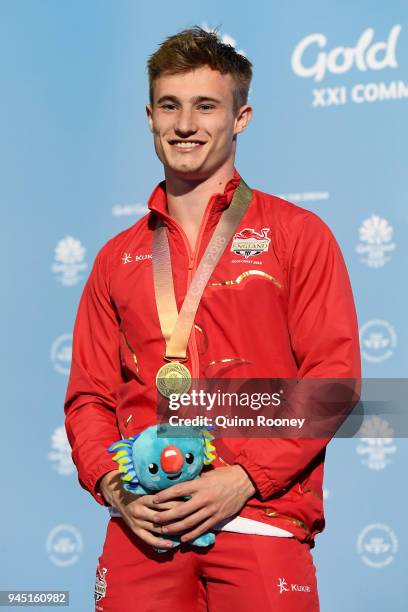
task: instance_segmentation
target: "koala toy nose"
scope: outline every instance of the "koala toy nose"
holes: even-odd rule
[[[177,473],[181,468],[183,464],[183,457],[181,451],[175,446],[170,445],[163,449],[160,458],[160,463],[162,468],[165,472],[172,473]]]

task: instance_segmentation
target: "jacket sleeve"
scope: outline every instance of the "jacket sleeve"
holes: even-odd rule
[[[77,467],[80,484],[93,495],[100,504],[106,505],[104,499],[97,489],[98,480],[108,472],[117,469],[117,465],[106,450],[111,444],[121,438],[117,425],[115,412],[116,404],[116,390],[121,380],[119,345],[119,326],[114,308],[109,295],[109,279],[108,244],[99,251],[81,297],[74,327],[72,365],[65,400],[65,423],[68,439],[72,448],[72,458]]]
[[[304,216],[298,231],[293,231],[293,238],[287,253],[287,268],[288,302],[287,322],[292,350],[298,366],[298,378],[352,379],[356,381],[354,388],[358,396],[349,407],[349,412],[357,404],[360,387],[361,368],[358,327],[352,291],[346,267],[339,247],[330,229],[316,214],[307,212]],[[324,449],[331,437],[323,436],[319,438],[277,438],[249,439],[240,451],[234,461],[246,470],[263,500],[288,488]],[[307,381],[302,384],[307,387]]]

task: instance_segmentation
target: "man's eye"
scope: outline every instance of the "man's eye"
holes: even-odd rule
[[[200,109],[206,111],[211,110],[215,107],[212,105],[207,104],[203,104],[199,106]]]
[[[167,110],[172,110],[176,107],[175,106],[174,104],[165,104],[161,105],[161,108]]]

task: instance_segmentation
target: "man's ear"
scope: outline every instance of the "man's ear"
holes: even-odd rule
[[[252,118],[253,114],[253,110],[252,106],[246,104],[241,106],[237,114],[235,121],[234,135],[241,133],[248,125]]]
[[[149,127],[150,130],[153,134],[153,120],[152,116],[153,112],[152,106],[150,103],[146,105],[146,111]]]

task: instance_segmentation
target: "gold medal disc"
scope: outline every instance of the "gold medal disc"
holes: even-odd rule
[[[185,365],[177,361],[172,361],[162,366],[158,371],[156,377],[156,385],[160,393],[165,397],[169,398],[171,394],[181,395],[189,390],[191,385],[191,373]]]

